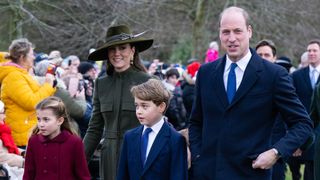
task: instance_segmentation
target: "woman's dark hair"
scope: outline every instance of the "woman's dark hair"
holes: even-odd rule
[[[172,68],[168,70],[168,72],[167,70],[165,75],[166,77],[167,78],[168,78],[172,76],[176,76],[176,78],[179,78],[180,76],[179,72],[176,68]]]
[[[142,63],[140,59],[138,50],[136,48],[135,51],[133,58],[133,64],[130,66],[133,66],[133,68],[139,71],[146,72],[147,72],[147,70],[143,64]],[[106,71],[108,76],[109,74],[109,76],[113,74],[114,70],[114,68],[112,64],[111,64],[109,60],[107,60],[107,64]],[[133,46],[134,48],[134,44],[130,44],[131,49]]]

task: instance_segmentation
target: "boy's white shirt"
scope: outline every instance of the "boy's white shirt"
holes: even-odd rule
[[[162,116],[160,120],[161,121],[159,121],[151,127],[150,127],[152,130],[149,134],[147,149],[146,154],[146,160],[147,158],[149,153],[155,139],[157,135],[162,127],[164,123],[164,117]],[[146,128],[149,128],[146,126],[145,125],[142,133],[143,134]]]

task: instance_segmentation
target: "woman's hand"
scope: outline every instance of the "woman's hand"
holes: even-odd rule
[[[47,73],[45,77],[45,82],[51,84],[53,86],[54,86],[55,76],[51,74]]]

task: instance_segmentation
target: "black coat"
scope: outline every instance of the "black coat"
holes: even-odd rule
[[[192,158],[191,174],[194,179],[225,179],[262,180],[271,178],[271,170],[256,170],[252,168],[253,157],[272,148],[276,148],[283,157],[288,157],[310,137],[312,133],[312,123],[306,111],[296,95],[288,74],[284,68],[266,61],[257,55],[255,51],[251,50],[252,56],[246,68],[240,85],[236,92],[233,101],[229,103],[227,97],[223,79],[224,70],[226,62],[226,56],[216,61],[202,65],[198,71],[196,85],[196,97],[190,120],[189,135]],[[273,145],[271,143],[271,131],[275,120],[275,116],[280,113],[289,128],[287,135]]]

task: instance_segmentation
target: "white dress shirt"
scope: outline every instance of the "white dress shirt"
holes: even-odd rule
[[[147,158],[149,153],[155,139],[157,135],[162,127],[164,123],[164,118],[162,117],[160,121],[155,124],[151,127],[149,127],[153,130],[149,133],[148,143],[146,153],[146,160]],[[146,128],[149,128],[146,126],[145,125],[142,133],[143,134]]]
[[[316,67],[311,67],[313,66],[309,65],[309,76],[311,81],[313,71],[316,70],[314,76],[315,74],[315,84],[318,80],[318,79],[320,72],[320,65]]]
[[[249,49],[248,52],[242,59],[241,59],[236,62],[237,66],[235,69],[236,79],[236,89],[238,89],[242,81],[245,70],[250,60],[252,55]],[[227,85],[228,77],[231,65],[231,63],[233,63],[227,55],[226,61],[223,78],[225,87],[226,91],[227,89]]]

